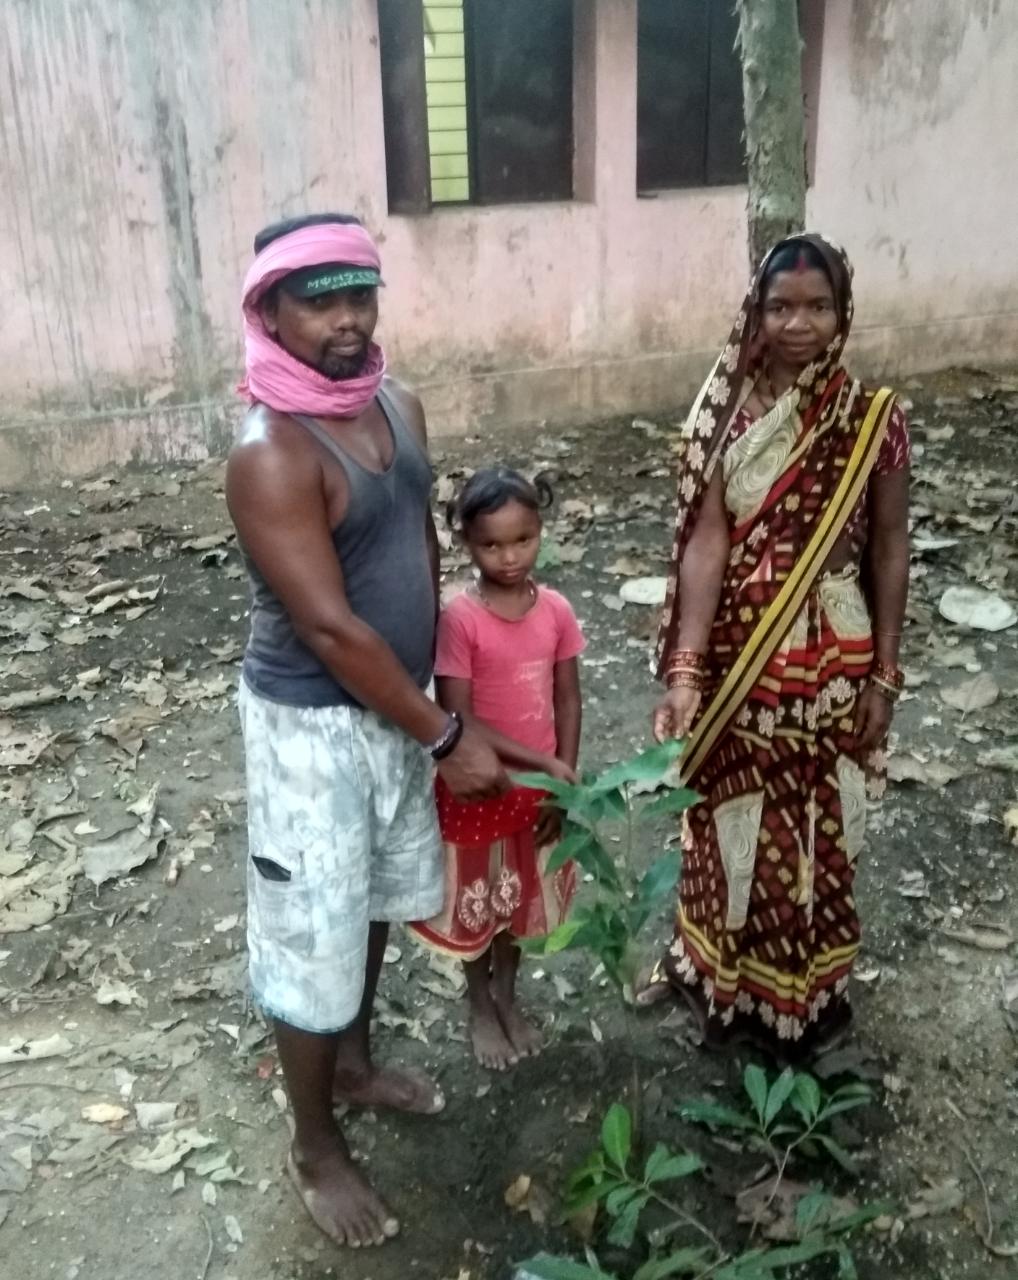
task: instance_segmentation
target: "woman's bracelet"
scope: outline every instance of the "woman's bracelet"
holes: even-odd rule
[[[705,685],[704,673],[687,668],[678,668],[670,670],[667,674],[667,688],[672,689],[678,687],[690,688],[702,692]]]
[[[897,703],[901,695],[901,690],[897,688],[876,676],[872,675],[869,678],[870,685],[882,696],[892,703]]]
[[[668,664],[669,670],[679,668],[691,668],[706,671],[706,659],[704,655],[696,651],[690,650],[676,650],[670,656]]]
[[[462,736],[464,729],[463,719],[458,712],[451,712],[449,716],[449,721],[443,733],[436,741],[426,748],[433,760],[440,761],[448,757],[454,751]]]
[[[904,688],[905,680],[904,672],[899,668],[875,659],[872,665],[870,674],[873,679],[884,683],[895,692],[900,692]]]

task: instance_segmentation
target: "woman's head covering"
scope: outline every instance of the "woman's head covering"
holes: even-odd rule
[[[382,349],[371,342],[364,367],[358,377],[332,380],[290,354],[266,329],[259,304],[273,285],[293,280],[295,295],[368,283],[379,284],[380,260],[375,242],[359,223],[328,222],[303,226],[273,240],[258,253],[245,276],[242,294],[246,374],[237,391],[249,401],[263,403],[281,412],[295,412],[324,417],[353,418],[363,411],[376,395],[387,367]]]
[[[749,288],[727,342],[693,404],[683,430],[687,440],[678,480],[678,505],[666,601],[656,649],[656,670],[660,679],[678,633],[677,583],[679,565],[715,467],[725,451],[734,417],[742,403],[745,380],[759,369],[763,354],[759,333],[763,288],[778,252],[797,245],[813,248],[821,257],[832,285],[839,318],[838,332],[820,357],[804,368],[791,393],[797,397],[798,412],[804,422],[812,422],[828,403],[833,382],[842,371],[840,361],[853,318],[852,269],[844,249],[815,232],[786,237],[774,245],[762,261]]]

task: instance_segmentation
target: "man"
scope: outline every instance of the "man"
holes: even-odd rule
[[[336,1241],[354,1246],[381,1243],[399,1229],[393,1214],[356,1167],[333,1115],[334,1101],[431,1113],[445,1102],[433,1081],[373,1065],[368,1038],[371,1011],[390,920],[427,919],[443,905],[442,855],[432,796],[433,759],[449,787],[463,799],[482,798],[507,787],[497,756],[477,734],[428,698],[438,594],[438,545],[432,518],[424,415],[418,398],[386,376],[384,355],[374,342],[380,265],[376,247],[360,223],[347,215],[316,215],[271,226],[258,235],[243,294],[247,378],[239,389],[252,403],[227,468],[227,500],[252,581],[252,622],[240,694],[247,767],[249,817],[248,936],[252,992],[273,1023],[296,1125],[287,1169],[314,1221]]]

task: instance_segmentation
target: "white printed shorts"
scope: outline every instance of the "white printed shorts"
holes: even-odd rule
[[[355,1021],[363,995],[369,922],[426,920],[443,908],[443,852],[434,803],[432,762],[424,748],[374,712],[348,707],[302,708],[275,703],[257,696],[242,680],[239,701],[246,758],[249,840],[247,871],[250,978],[253,995],[265,1014],[302,1030],[324,1034],[341,1030]]]

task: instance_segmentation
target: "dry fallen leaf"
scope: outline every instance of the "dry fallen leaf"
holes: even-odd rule
[[[960,711],[965,715],[971,712],[986,709],[995,703],[1000,695],[1000,687],[991,675],[985,672],[981,672],[970,679],[940,690],[940,697],[947,705]]]
[[[83,1108],[81,1112],[82,1118],[91,1123],[104,1125],[118,1123],[131,1114],[128,1109],[115,1104],[105,1103],[98,1103]]]

